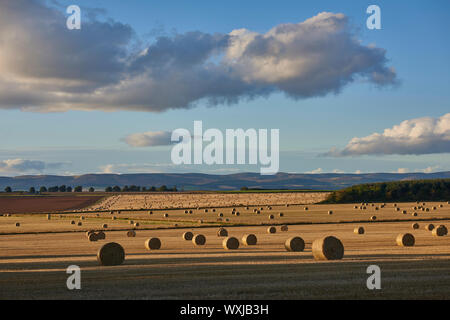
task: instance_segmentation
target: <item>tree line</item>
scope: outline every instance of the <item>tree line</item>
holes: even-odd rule
[[[344,203],[367,202],[418,201],[446,201],[450,200],[450,179],[436,179],[434,180],[422,180],[402,181],[379,183],[362,184],[353,186],[331,193],[324,202],[327,203]]]
[[[130,186],[126,185],[122,187],[116,186],[109,186],[105,188],[105,192],[174,192],[178,191],[176,186],[169,188],[165,185],[158,187],[153,186],[149,187],[144,187],[132,185]],[[60,185],[62,186],[57,186],[47,187],[43,186],[39,188],[39,193],[44,193],[49,192],[53,193],[58,192],[66,193],[64,192],[83,192],[83,186],[70,187],[72,186]],[[34,187],[31,187],[28,192],[31,194],[36,194],[38,190]],[[4,189],[4,192],[8,193],[12,193],[13,189],[9,186]],[[95,192],[95,188],[91,187],[87,190],[90,192]]]

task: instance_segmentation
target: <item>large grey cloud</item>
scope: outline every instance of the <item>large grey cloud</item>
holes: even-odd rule
[[[191,108],[201,101],[211,105],[233,104],[243,99],[251,99],[277,92],[282,92],[295,99],[299,99],[338,93],[347,85],[357,80],[367,81],[378,86],[393,85],[396,81],[396,72],[388,64],[385,50],[377,47],[362,45],[344,14],[321,13],[303,22],[277,25],[266,33],[258,33],[243,29],[234,30],[227,34],[207,34],[199,31],[160,37],[150,44],[136,48],[137,38],[134,31],[130,26],[111,20],[101,21],[94,15],[87,15],[80,30],[68,30],[65,26],[66,15],[59,10],[51,7],[43,0],[0,1],[0,104],[0,108],[20,108],[24,110],[47,111],[63,111],[71,109],[98,110],[123,110],[164,111],[168,109]]]
[[[382,133],[374,133],[368,136],[360,138],[356,137],[352,139],[343,150],[332,149],[327,155],[332,156],[369,155],[380,154],[398,154],[402,155],[409,154],[415,154],[450,153],[450,112],[438,118],[427,117],[414,119],[404,121],[399,124],[387,129]]]
[[[65,165],[65,163],[47,163],[43,161],[37,160],[29,160],[23,159],[17,158],[19,159],[9,159],[0,161],[0,173],[14,173],[37,172],[42,172],[47,169],[58,169]]]

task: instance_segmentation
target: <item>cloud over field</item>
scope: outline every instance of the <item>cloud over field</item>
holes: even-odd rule
[[[170,109],[191,108],[201,101],[210,105],[233,104],[243,99],[249,99],[281,92],[294,99],[300,99],[338,93],[346,86],[357,80],[365,81],[378,86],[393,85],[396,81],[396,74],[393,68],[389,67],[385,49],[364,45],[360,42],[345,15],[324,12],[302,22],[277,25],[265,33],[259,33],[244,29],[233,30],[227,34],[212,34],[196,31],[170,36],[161,36],[148,45],[140,45],[134,30],[128,25],[109,19],[104,21],[97,19],[95,14],[83,15],[82,30],[68,30],[65,26],[66,15],[43,0],[0,1],[0,104],[0,108],[38,111],[95,110],[135,110],[159,112]]]
[[[58,169],[64,166],[64,163],[47,163],[43,161],[35,160],[13,159],[9,159],[0,161],[0,173],[14,173],[37,172],[41,172],[47,169]]]
[[[397,154],[401,155],[412,154],[417,155],[421,154],[444,153],[450,153],[450,112],[438,118],[434,118],[428,117],[406,120],[391,128],[385,129],[383,133],[374,133],[368,136],[360,138],[356,137],[352,139],[343,150],[332,149],[326,155],[335,156],[368,155],[385,154]]]

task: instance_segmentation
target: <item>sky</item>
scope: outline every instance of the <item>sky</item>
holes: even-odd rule
[[[170,133],[179,127],[193,131],[194,121],[202,120],[204,129],[279,129],[280,171],[304,173],[433,172],[450,170],[450,45],[447,34],[450,29],[450,4],[447,0],[425,1],[170,1],[62,0],[55,1],[21,0],[0,0],[0,133],[3,138],[0,148],[0,175],[50,174],[73,175],[92,173],[195,172],[220,174],[260,170],[259,165],[175,165],[171,159]],[[77,4],[81,9],[81,30],[68,30],[66,7]],[[381,30],[371,30],[366,27],[369,5],[378,5],[381,11]]]

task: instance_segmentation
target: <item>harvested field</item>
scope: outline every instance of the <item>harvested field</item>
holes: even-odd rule
[[[111,196],[90,207],[89,210],[93,211],[110,210],[130,210],[153,209],[192,208],[228,207],[235,206],[264,205],[306,204],[316,203],[324,200],[329,193],[327,192],[294,192],[292,193],[286,192],[284,193],[255,193],[251,194],[229,193],[177,193],[163,194],[159,193],[155,194],[142,194],[132,195],[128,194]]]
[[[215,207],[217,212],[194,209],[192,214],[185,214],[183,209],[155,210],[151,216],[148,211],[122,211],[113,222],[109,212],[93,212],[84,214],[83,226],[69,224],[81,214],[54,214],[49,221],[45,214],[0,216],[0,299],[235,299],[450,299],[450,236],[437,237],[423,228],[411,229],[412,221],[420,220],[437,225],[450,225],[450,204],[435,202],[426,205],[439,207],[414,217],[392,210],[392,204],[377,210],[377,221],[369,221],[372,214],[372,206],[364,210],[354,209],[354,204],[342,205],[309,205],[306,213],[303,205],[272,206],[272,212],[284,211],[284,217],[277,217],[269,224],[289,225],[288,231],[267,234],[267,215],[256,215],[253,207],[237,209],[242,213],[238,218],[230,211]],[[337,236],[346,249],[342,260],[316,261],[312,253],[313,241],[329,235]],[[97,251],[108,242],[118,243],[124,248],[126,256],[123,264],[111,267],[99,266]],[[65,285],[67,279],[66,268],[70,265],[79,265],[82,273],[82,290],[68,291]],[[368,290],[366,286],[367,277],[366,268],[371,264],[379,265],[382,273],[382,290]],[[229,236],[239,240],[240,246],[235,250],[224,250],[222,237],[217,236],[218,226],[226,226]],[[285,247],[286,239],[300,236],[305,243],[304,251],[288,252]],[[93,242],[86,240],[86,230],[98,230],[107,222],[106,239]],[[396,237],[404,233],[412,233],[416,239],[413,247],[397,246]],[[184,232],[204,235],[207,240],[205,245],[197,246],[183,239]],[[163,244],[159,250],[148,251],[143,244],[149,238],[159,238]],[[135,237],[128,237],[129,220],[141,222]],[[241,241],[248,233],[257,236],[257,245],[247,246]],[[222,212],[231,220],[227,223],[217,221],[217,213]],[[356,227],[364,227],[366,234],[354,234]],[[400,203],[399,208],[410,208],[413,204]],[[162,213],[169,213],[169,218],[162,218]],[[16,221],[21,223],[20,228],[15,227]],[[202,225],[197,224],[200,219],[205,220]],[[328,215],[328,210],[333,210],[333,215]]]

